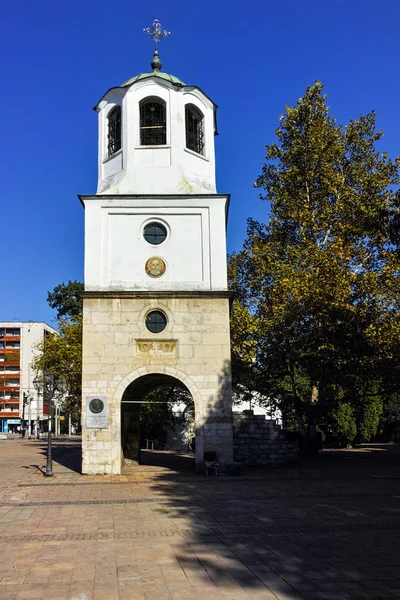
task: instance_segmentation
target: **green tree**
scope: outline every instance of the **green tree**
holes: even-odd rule
[[[33,361],[33,368],[40,377],[43,373],[51,372],[56,380],[61,378],[65,380],[67,391],[61,407],[62,412],[71,416],[74,423],[79,425],[80,421],[81,407],[81,387],[82,365],[82,318],[78,316],[74,316],[71,320],[59,319],[58,324],[58,334],[50,335],[46,336],[43,342],[38,345],[37,352]]]
[[[67,284],[62,283],[56,286],[52,292],[48,292],[47,301],[50,307],[57,310],[57,318],[73,318],[82,315],[82,305],[83,303],[80,294],[84,289],[84,284],[75,280],[73,281],[69,280]]]
[[[343,446],[350,444],[355,440],[357,433],[357,426],[354,413],[354,407],[349,403],[343,402],[337,404],[330,413],[331,425],[333,432],[333,441],[331,437],[330,443],[334,442],[334,445]]]
[[[392,394],[387,403],[381,416],[380,429],[380,433],[382,438],[387,441],[398,442],[400,441],[400,394],[397,393]]]
[[[145,438],[166,441],[166,431],[178,424],[179,419],[174,413],[172,407],[174,402],[178,404],[182,403],[186,405],[185,416],[185,420],[188,431],[192,428],[194,417],[194,404],[190,393],[185,389],[179,386],[161,386],[148,393],[141,404],[140,417],[142,444]]]
[[[43,343],[39,344],[33,365],[34,370],[40,375],[46,372],[51,372],[56,379],[62,378],[66,381],[67,391],[61,409],[65,414],[70,415],[74,423],[79,427],[80,423],[81,405],[82,350],[82,299],[80,295],[84,288],[83,283],[69,280],[67,284],[63,283],[56,286],[52,292],[48,292],[47,300],[50,307],[57,310],[57,324],[58,334],[47,336]]]
[[[259,391],[279,399],[289,412],[294,409],[299,428],[307,426],[310,405],[318,401],[330,408],[338,403],[340,395],[356,409],[366,397],[364,387],[372,381],[381,394],[389,384],[394,390],[399,383],[400,281],[398,244],[399,240],[399,158],[394,161],[376,148],[383,134],[376,131],[373,112],[350,122],[346,127],[339,126],[330,114],[322,84],[317,81],[293,107],[287,106],[276,131],[277,142],[266,147],[266,162],[255,185],[262,190],[261,197],[270,203],[270,217],[267,225],[249,219],[248,235],[242,251],[230,259],[233,265],[230,281],[237,294],[241,312],[247,311],[253,327],[252,340],[257,339],[257,348],[252,369],[253,383]],[[235,345],[240,349],[248,334],[236,335]]]

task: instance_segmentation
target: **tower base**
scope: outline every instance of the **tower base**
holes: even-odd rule
[[[82,472],[86,474],[120,474],[124,456],[122,439],[130,439],[129,448],[135,448],[133,437],[136,425],[133,409],[131,418],[121,417],[121,402],[137,407],[152,389],[166,385],[186,388],[193,398],[195,410],[195,451],[197,468],[203,468],[205,452],[215,452],[221,469],[232,462],[232,408],[229,319],[229,292],[85,292],[83,304],[83,366],[82,439],[83,453]],[[154,310],[164,312],[168,323],[161,333],[151,333],[146,327],[145,321],[148,313]],[[93,419],[88,406],[88,399],[102,397],[106,407],[106,420],[102,423]]]

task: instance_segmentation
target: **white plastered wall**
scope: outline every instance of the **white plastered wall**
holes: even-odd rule
[[[85,208],[85,290],[92,291],[119,290],[123,291],[136,290],[192,290],[212,291],[227,290],[226,259],[226,242],[225,229],[227,196],[198,197],[194,196],[155,198],[148,197],[126,198],[99,196],[83,197]],[[144,238],[143,229],[146,224],[154,221],[164,224],[168,233],[167,238],[161,245],[150,245]],[[145,269],[146,260],[154,256],[161,257],[166,264],[166,272],[160,278],[153,278],[147,275]]]
[[[208,97],[198,89],[191,86],[179,87],[155,77],[134,83],[130,88],[114,88],[107,93],[99,104],[97,109],[99,116],[99,133],[98,164],[99,170],[98,193],[111,194],[125,194],[216,193],[214,138],[215,106]],[[147,97],[158,97],[166,103],[167,144],[162,146],[140,146],[140,103]],[[203,114],[205,148],[203,156],[186,148],[185,104],[194,104]],[[107,114],[117,104],[121,104],[122,149],[111,157],[107,157]]]

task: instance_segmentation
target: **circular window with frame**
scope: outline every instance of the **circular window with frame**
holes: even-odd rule
[[[158,222],[153,222],[146,224],[143,230],[143,235],[145,240],[150,244],[154,245],[158,245],[165,241],[167,237],[167,229],[162,223]]]
[[[154,311],[149,312],[147,316],[145,321],[146,327],[150,332],[154,333],[158,333],[162,332],[165,328],[167,324],[167,318],[163,312],[156,310],[152,310]]]

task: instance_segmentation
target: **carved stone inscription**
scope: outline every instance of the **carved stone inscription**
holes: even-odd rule
[[[107,417],[108,411],[107,398],[104,396],[86,396],[86,427],[89,429],[107,429]]]
[[[158,357],[164,357],[166,358],[171,357],[171,358],[176,356],[176,352],[177,340],[168,340],[156,341],[145,339],[136,339],[137,352],[141,354],[147,354],[151,356]]]

